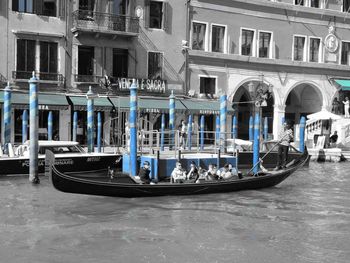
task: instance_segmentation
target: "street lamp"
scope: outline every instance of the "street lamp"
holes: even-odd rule
[[[261,75],[261,77],[260,81],[256,86],[252,81],[248,83],[248,90],[254,104],[254,109],[253,113],[255,114],[256,110],[256,108],[260,110],[261,107],[266,107],[267,105],[267,100],[271,97],[272,91],[272,85],[270,84],[265,87],[263,80],[263,75]]]

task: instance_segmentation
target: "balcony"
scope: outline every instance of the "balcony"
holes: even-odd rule
[[[105,13],[94,12],[86,10],[77,10],[72,13],[73,21],[73,27],[71,31],[77,36],[79,32],[94,33],[101,33],[113,35],[132,36],[137,36],[139,32],[139,18],[122,15],[116,15]]]
[[[64,82],[64,78],[62,74],[54,73],[36,72],[36,76],[40,79],[39,80],[43,82],[62,83]],[[32,71],[13,71],[12,74],[12,78],[17,81],[25,81],[27,82],[32,76]]]

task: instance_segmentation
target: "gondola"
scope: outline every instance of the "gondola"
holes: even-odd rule
[[[274,186],[280,183],[295,171],[302,166],[308,161],[309,157],[307,150],[305,150],[304,154],[287,165],[287,168],[279,171],[273,171],[265,173],[260,172],[254,176],[245,176],[241,179],[212,181],[205,181],[198,183],[193,182],[178,184],[166,182],[152,185],[148,184],[139,184],[130,176],[123,174],[112,179],[108,176],[101,177],[99,174],[94,178],[76,174],[72,175],[59,172],[54,164],[54,155],[48,152],[46,155],[46,173],[50,176],[50,180],[56,189],[63,192],[94,195],[120,197],[144,197],[174,195],[192,195],[229,192],[252,189],[259,189]]]

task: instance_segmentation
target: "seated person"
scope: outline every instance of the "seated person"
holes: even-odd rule
[[[329,139],[330,145],[333,145],[337,143],[338,137],[337,131],[334,131],[334,134],[332,136],[331,135]]]
[[[182,170],[182,166],[180,162],[176,162],[176,166],[172,172],[171,175],[171,182],[178,183],[184,183],[187,177],[186,172],[183,168]]]
[[[208,171],[206,173],[205,179],[209,181],[219,180],[219,173],[217,169],[217,166],[214,164],[209,164],[208,169]]]
[[[198,180],[199,176],[199,171],[194,161],[191,161],[190,166],[190,170],[187,175],[187,179],[190,180],[190,179],[195,181],[196,182]]]
[[[150,174],[150,163],[148,161],[144,161],[143,165],[140,169],[139,171],[139,175],[138,175],[140,179],[143,184],[150,184],[152,181],[149,176]]]
[[[238,177],[238,174],[236,170],[236,169],[233,168],[231,164],[231,168],[230,170],[230,166],[227,162],[221,170],[220,175],[220,179],[225,179],[223,180],[231,179],[235,177],[239,178]]]

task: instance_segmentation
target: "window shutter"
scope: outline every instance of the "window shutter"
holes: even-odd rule
[[[272,57],[270,58],[275,59],[276,57],[276,45],[275,41],[272,41]]]
[[[12,0],[12,10],[15,11],[19,11],[18,8],[18,0]]]
[[[168,22],[168,2],[163,2],[163,24],[162,26],[164,31],[167,31],[168,29],[168,25],[169,27]]]
[[[43,13],[43,5],[42,0],[35,0],[34,3],[34,13],[36,13],[38,15],[42,15]]]
[[[143,15],[144,22],[144,26],[145,28],[149,28],[149,23],[150,7],[150,0],[145,0],[144,5],[145,5],[144,8],[144,17]]]
[[[58,17],[63,18],[65,17],[65,3],[66,5],[65,1],[67,0],[59,0],[58,13]]]

